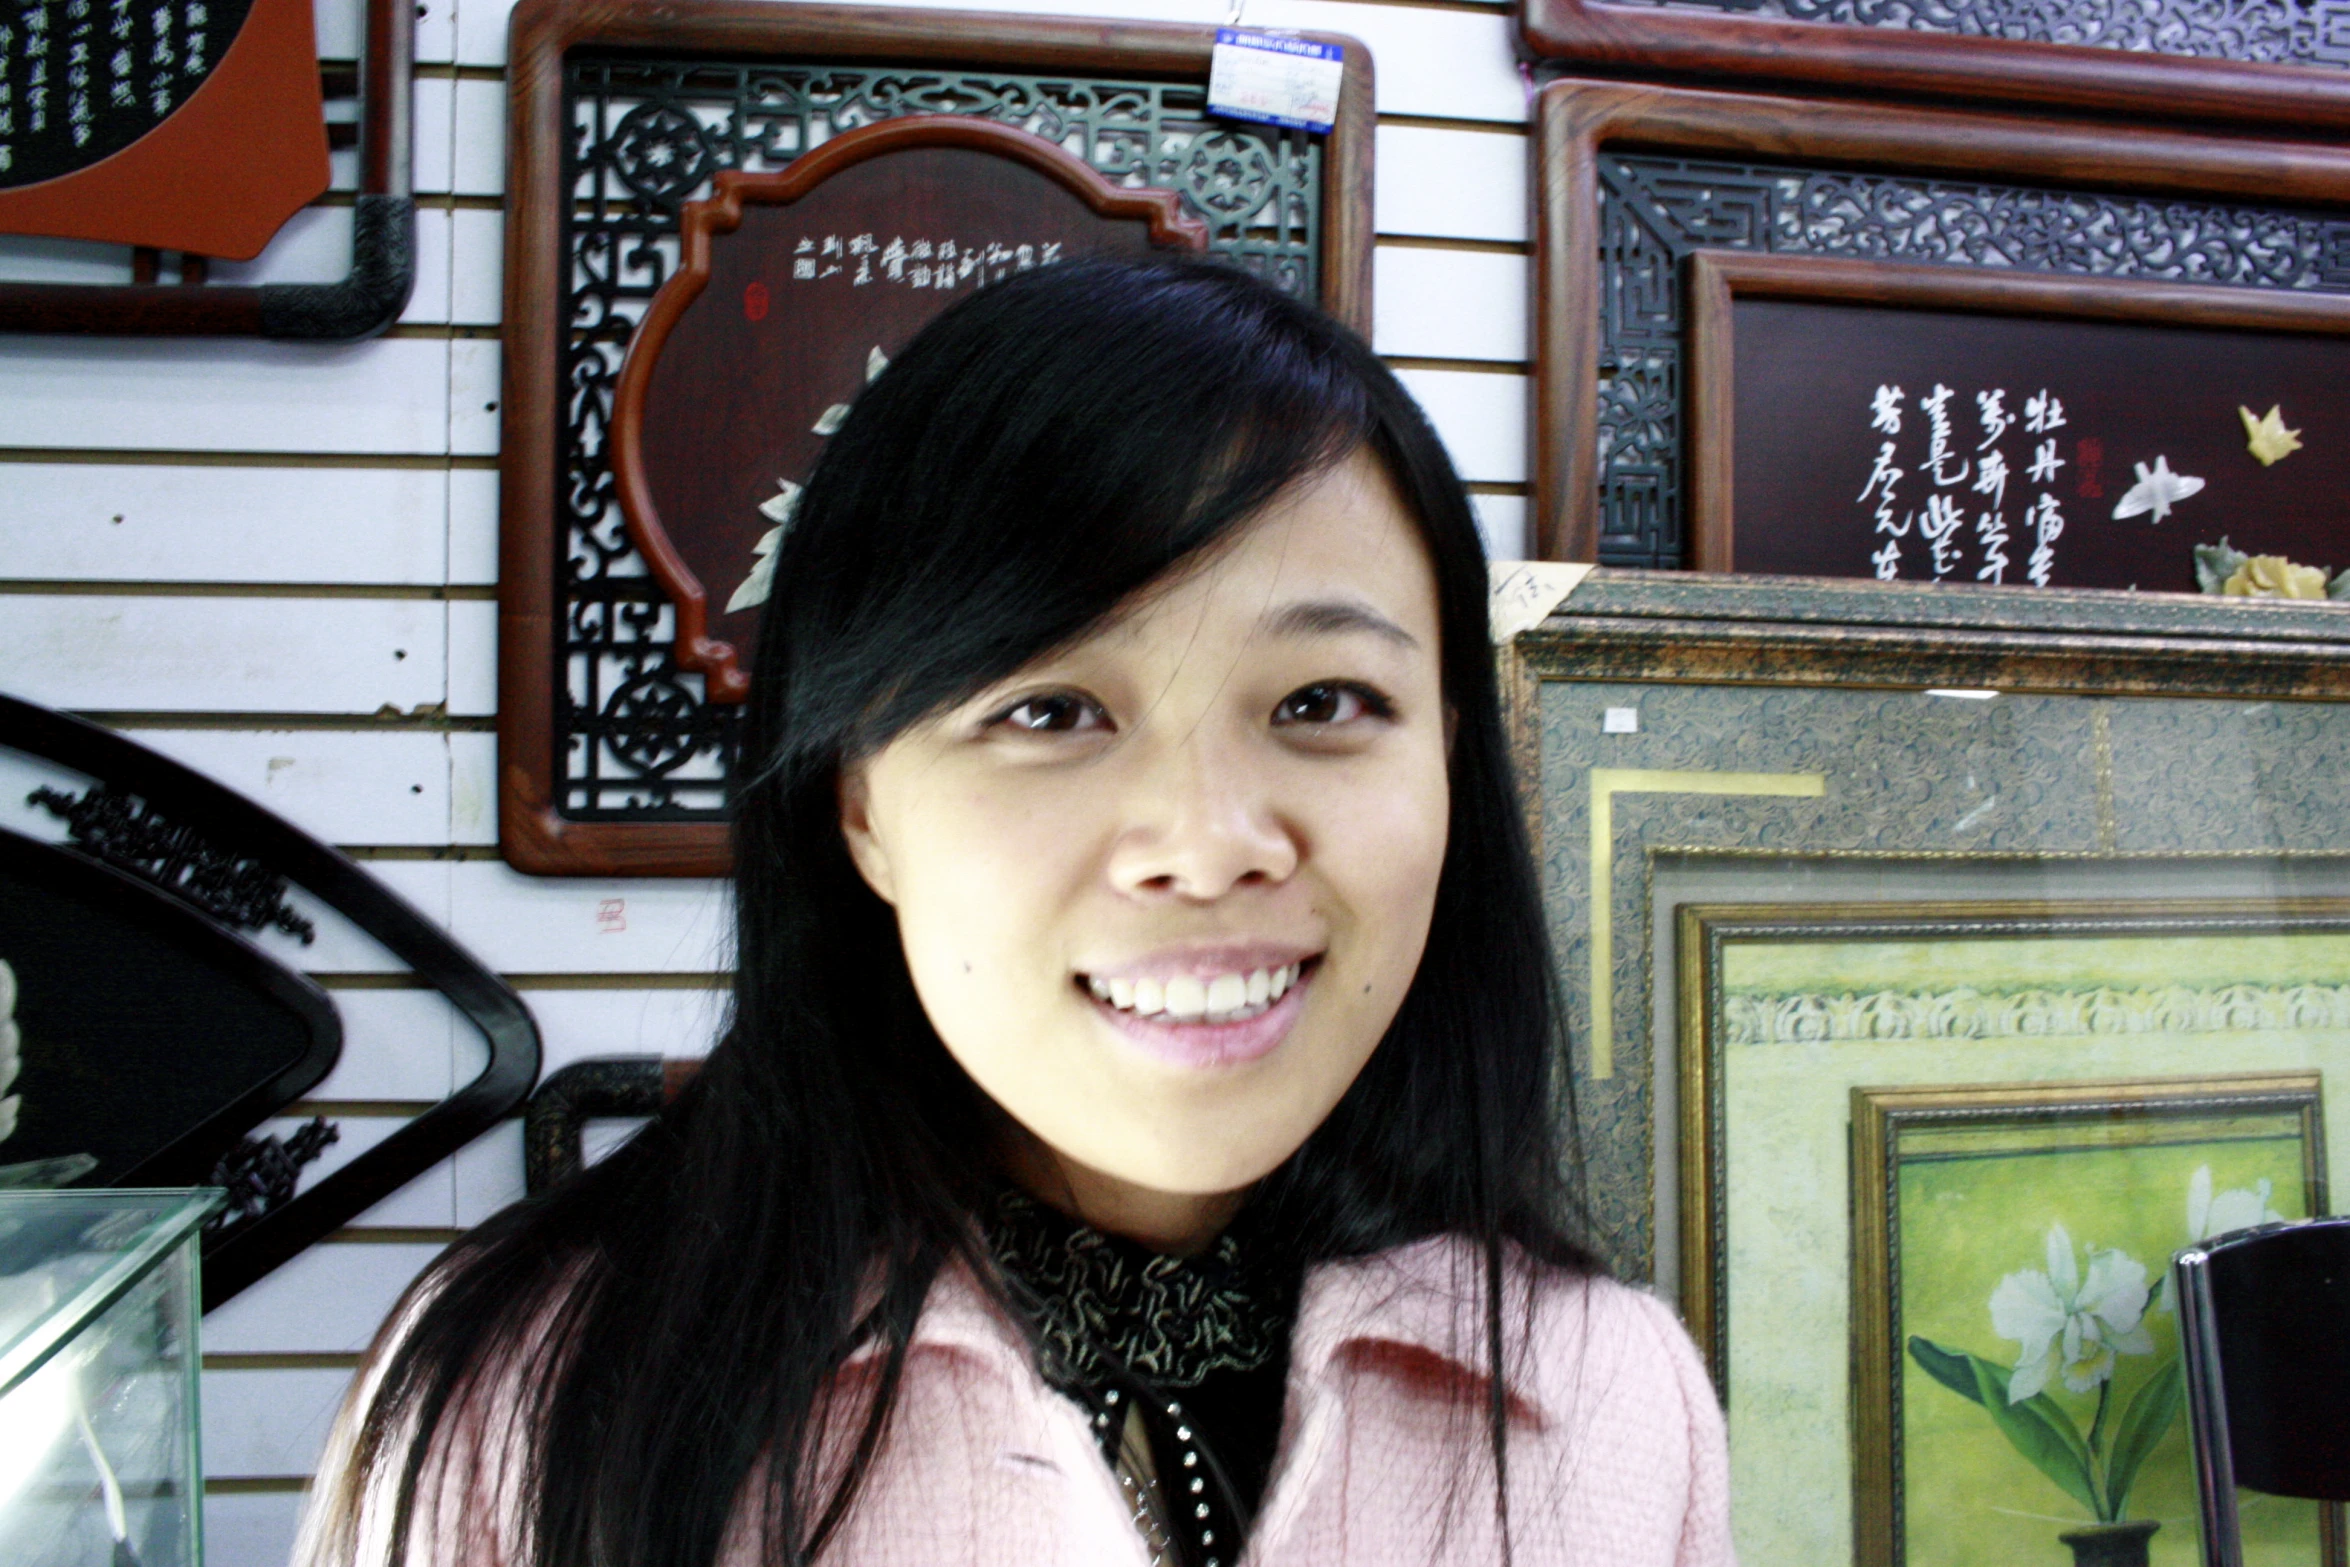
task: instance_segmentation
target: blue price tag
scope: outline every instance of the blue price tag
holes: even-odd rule
[[[1325,133],[1334,125],[1344,68],[1342,47],[1281,34],[1220,27],[1213,47],[1208,99],[1209,112],[1223,116]]]

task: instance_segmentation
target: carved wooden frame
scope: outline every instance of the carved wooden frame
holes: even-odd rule
[[[2093,189],[2257,199],[2265,203],[2350,204],[2350,147],[2046,119],[2024,115],[1825,101],[1562,78],[1538,94],[1535,142],[1535,372],[1532,388],[1535,554],[1542,559],[1593,561],[1598,545],[1598,495],[1589,470],[1597,442],[1600,276],[1592,219],[1600,204],[1598,153],[1609,146],[1935,174],[1960,174]],[[1959,287],[1979,272],[1956,266],[1898,271],[1947,271]]]
[[[1732,308],[1738,298],[1790,299],[2004,315],[2291,331],[2350,337],[2350,296],[2118,279],[2094,279],[1930,265],[1732,251],[1702,251],[1690,256],[1687,382],[1690,568],[1702,572],[1734,572],[1735,343]]]
[[[573,821],[561,815],[556,716],[562,689],[557,637],[562,605],[553,569],[560,525],[554,487],[563,390],[558,372],[563,330],[564,58],[574,48],[687,50],[808,60],[885,61],[1023,72],[1095,72],[1205,83],[1216,29],[1206,26],[757,0],[676,0],[660,6],[616,6],[600,0],[523,0],[511,17],[502,423],[499,660],[500,847],[509,864],[529,874],[724,876],[731,863],[725,824]],[[1321,306],[1367,336],[1371,327],[1373,82],[1368,46],[1339,34],[1305,36],[1345,46],[1345,75],[1336,124],[1325,141]]]
[[[2350,129],[2350,70],[1874,27],[1581,0],[1519,0],[1520,45],[1528,56],[1577,66],[1736,78],[1872,93],[1905,92],[1975,102],[1986,100],[2150,116],[2327,129]]]
[[[961,116],[918,115],[876,122],[836,136],[774,173],[719,172],[712,198],[686,203],[681,214],[681,265],[653,300],[630,343],[615,388],[611,430],[611,461],[617,496],[632,538],[676,608],[675,663],[705,677],[709,701],[742,701],[750,680],[732,643],[708,637],[708,591],[674,546],[663,525],[644,468],[642,449],[644,403],[656,364],[673,328],[708,285],[712,238],[738,229],[744,205],[788,205],[848,168],[879,156],[916,147],[958,147],[1003,156],[1049,176],[1105,218],[1145,220],[1154,245],[1198,251],[1206,249],[1211,232],[1203,221],[1183,210],[1176,192],[1161,188],[1120,189],[1064,148],[1016,127]]]

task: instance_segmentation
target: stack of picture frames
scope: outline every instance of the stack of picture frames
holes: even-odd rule
[[[727,868],[727,798],[770,561],[815,456],[853,398],[931,317],[965,295],[1025,270],[1095,254],[1212,252],[1369,330],[1373,64],[1359,40],[1307,34],[1344,50],[1337,122],[1324,133],[1211,115],[1206,100],[1215,27],[738,0],[618,7],[581,0],[523,0],[513,17],[502,494],[500,755],[502,852],[536,874],[723,874]]]
[[[2231,1228],[2333,1212],[2327,1177],[2350,1152],[2350,510],[2350,4],[2021,4],[2011,0],[1523,0],[1520,34],[1544,76],[1536,104],[1536,551],[1606,566],[1503,652],[1573,1028],[1571,1078],[1594,1217],[1620,1265],[1679,1302],[1728,1407],[1739,1557],[1750,1567],[2054,1567],[2202,1561],[2167,1265],[2177,1248]],[[2246,1495],[2247,1560],[2341,1565],[2340,1508]]]

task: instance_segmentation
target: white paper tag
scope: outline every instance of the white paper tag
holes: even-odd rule
[[[1344,67],[1341,46],[1268,32],[1219,27],[1213,49],[1207,107],[1212,114],[1324,133],[1334,126]]]
[[[1489,611],[1493,643],[1501,645],[1542,622],[1580,584],[1593,568],[1589,563],[1489,561]]]

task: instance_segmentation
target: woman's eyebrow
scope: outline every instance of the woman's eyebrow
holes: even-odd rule
[[[1419,645],[1416,637],[1368,605],[1354,600],[1313,600],[1293,603],[1268,616],[1262,625],[1267,632],[1275,636],[1324,635],[1366,632],[1403,647],[1416,649]]]

